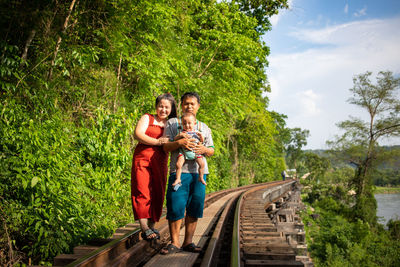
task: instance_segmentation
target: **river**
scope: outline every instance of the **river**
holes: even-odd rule
[[[378,221],[382,224],[386,225],[387,222],[391,219],[400,219],[400,194],[375,194],[376,201],[378,206],[377,211],[377,216],[380,217]]]

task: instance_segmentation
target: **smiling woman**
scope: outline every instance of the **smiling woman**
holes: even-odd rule
[[[168,118],[176,116],[176,107],[175,100],[171,94],[167,93],[157,97],[155,106],[156,110],[156,115],[148,114],[143,115],[136,126],[135,133],[135,137],[139,142],[135,149],[132,166],[131,179],[131,193],[133,210],[135,219],[139,221],[142,232],[142,238],[148,241],[159,238],[159,233],[154,227],[155,222],[159,221],[161,215],[164,199],[164,195],[167,176],[167,170],[168,154],[163,151],[162,145],[169,140],[164,134],[164,127]]]

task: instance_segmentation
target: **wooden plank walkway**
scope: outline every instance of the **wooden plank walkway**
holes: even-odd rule
[[[218,218],[218,216],[222,211],[226,204],[231,198],[236,196],[242,192],[235,192],[229,194],[212,204],[206,209],[204,211],[203,218],[198,219],[197,227],[194,235],[193,242],[205,250],[205,246],[207,241],[209,237],[209,232],[215,223]],[[198,253],[194,253],[186,252],[182,251],[174,254],[167,255],[163,255],[159,254],[155,256],[145,265],[146,267],[161,266],[176,267],[187,266],[192,266],[196,261],[199,255]],[[184,237],[184,233],[185,229],[183,227],[180,232],[180,243],[182,244]]]

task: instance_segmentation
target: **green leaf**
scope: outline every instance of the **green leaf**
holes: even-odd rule
[[[31,186],[32,188],[35,187],[35,186],[38,182],[39,181],[39,177],[35,176],[34,176],[31,181]]]

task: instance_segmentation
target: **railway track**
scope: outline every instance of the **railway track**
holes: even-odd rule
[[[314,266],[307,255],[305,240],[304,226],[298,216],[298,212],[302,207],[300,199],[300,190],[292,190],[292,186],[296,186],[295,181],[288,183],[273,187],[261,188],[255,188],[248,190],[242,194],[236,207],[232,241],[231,266]]]
[[[288,194],[297,183],[293,181],[279,181],[256,185],[252,185],[211,193],[206,196],[205,203],[204,217],[199,220],[195,235],[194,242],[203,247],[204,252],[199,254],[182,252],[171,255],[159,255],[159,250],[169,242],[168,223],[164,217],[155,225],[160,232],[161,237],[160,241],[146,242],[140,238],[140,227],[136,224],[130,224],[118,229],[111,238],[95,240],[86,245],[74,248],[74,254],[66,254],[58,255],[54,260],[54,266],[160,266],[257,266],[286,262],[287,265],[270,265],[271,266],[311,266],[304,257],[296,255],[297,253],[304,256],[304,230],[301,235],[301,223],[298,218],[287,210],[281,212],[280,206],[284,205],[289,206],[292,211],[298,208]],[[294,262],[303,263],[303,265],[288,265]],[[294,224],[290,222],[292,218],[297,221]],[[284,235],[283,230],[292,232]],[[261,242],[270,240],[269,245]],[[282,224],[284,220],[287,220],[286,224]]]

